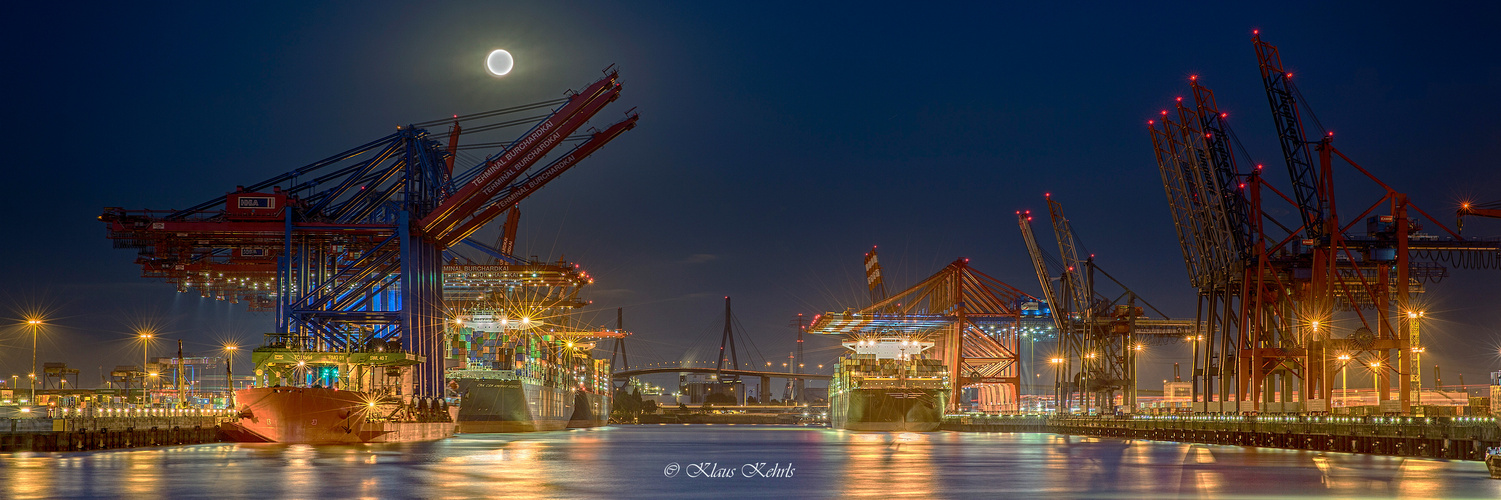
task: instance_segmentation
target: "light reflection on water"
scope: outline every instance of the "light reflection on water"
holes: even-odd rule
[[[557,498],[848,497],[1095,498],[1208,498],[1322,497],[1501,498],[1501,481],[1489,479],[1482,463],[1032,434],[922,433],[857,433],[824,429],[741,426],[631,426],[615,428],[523,434],[464,435],[444,442],[339,446],[218,444],[67,454],[0,453],[0,498],[77,497],[169,498],[363,498],[536,496]],[[792,464],[792,477],[743,477],[744,464]],[[691,477],[689,464],[736,471],[734,477]],[[675,477],[663,472],[670,462],[681,465]]]

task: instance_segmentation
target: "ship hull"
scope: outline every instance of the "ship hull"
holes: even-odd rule
[[[833,428],[857,431],[906,432],[929,432],[939,430],[942,414],[941,409],[945,407],[947,394],[945,390],[909,388],[860,389],[856,388],[831,395],[831,424]]]
[[[451,378],[460,399],[456,420],[458,433],[506,433],[552,431],[573,428],[585,428],[606,425],[610,409],[610,398],[604,395],[580,391],[571,387],[557,387],[514,375],[512,372],[499,370],[491,373],[473,371]]]
[[[429,421],[390,421],[368,410],[369,395],[359,391],[344,391],[327,388],[273,387],[238,390],[235,394],[241,412],[239,420],[220,426],[231,441],[318,444],[384,443],[428,441],[451,437],[456,430],[452,419],[445,415],[433,415]]]

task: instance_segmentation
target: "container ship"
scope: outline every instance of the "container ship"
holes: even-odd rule
[[[603,426],[609,422],[612,400],[608,360],[593,358],[594,338],[621,336],[620,332],[551,328],[529,319],[514,320],[482,313],[459,317],[452,340],[453,353],[449,360],[456,365],[445,372],[451,394],[457,403],[457,430],[462,433],[527,432]]]
[[[832,428],[859,431],[898,431],[925,432],[938,430],[951,390],[942,360],[925,357],[925,353],[933,347],[933,342],[894,336],[862,336],[842,343],[849,351],[839,360],[829,387],[831,422]]]
[[[338,351],[319,350],[312,338],[272,335],[267,345],[253,351],[252,358],[256,365],[257,387],[235,391],[235,405],[239,412],[236,420],[220,425],[230,441],[318,444],[392,443],[444,439],[455,434],[454,411],[440,398],[414,397],[409,370],[422,362],[421,356],[402,351],[399,343],[375,340],[357,349]]]

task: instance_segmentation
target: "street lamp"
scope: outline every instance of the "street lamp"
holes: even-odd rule
[[[1421,364],[1418,362],[1420,354],[1427,349],[1420,347],[1413,347],[1411,349],[1413,353],[1413,366],[1415,370],[1413,377],[1416,385],[1416,402],[1421,405]]]
[[[1062,368],[1063,358],[1059,357],[1053,357],[1048,361],[1055,366],[1055,408],[1058,413],[1062,413],[1064,410],[1062,398],[1061,394],[1062,390],[1061,377],[1060,372]]]
[[[1341,361],[1341,376],[1342,380],[1341,397],[1342,402],[1341,406],[1348,406],[1347,395],[1348,388],[1347,373],[1348,363],[1352,358],[1347,354],[1341,354],[1336,358]]]
[[[1139,389],[1138,376],[1138,363],[1140,354],[1144,348],[1144,344],[1138,343],[1131,348],[1134,352],[1131,360],[1132,378],[1132,398],[1131,405],[1134,413],[1136,401],[1136,394]]]
[[[38,331],[44,323],[40,318],[28,318],[26,321],[28,329],[30,329],[32,334],[33,342],[31,370],[30,378],[31,392],[31,397],[30,402],[34,405],[36,401],[35,386],[35,380],[37,353],[37,341]]]
[[[234,400],[235,392],[233,384],[233,356],[238,347],[235,345],[225,345],[224,347],[228,357],[226,369],[226,383],[228,390],[228,401],[230,407],[234,407]]]
[[[1379,374],[1381,364],[1380,360],[1376,360],[1371,363],[1372,367],[1373,383],[1373,396],[1378,402],[1380,397]]]
[[[149,330],[138,332],[139,338],[142,339],[143,351],[143,362],[141,367],[142,379],[142,404],[146,403],[148,394],[146,388],[147,381],[146,379],[148,356],[148,351],[149,343],[154,336],[154,332]]]

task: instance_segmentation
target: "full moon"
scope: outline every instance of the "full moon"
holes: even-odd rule
[[[510,72],[514,65],[514,61],[510,53],[505,50],[497,49],[490,53],[486,59],[486,67],[488,71],[497,76],[501,76]]]

